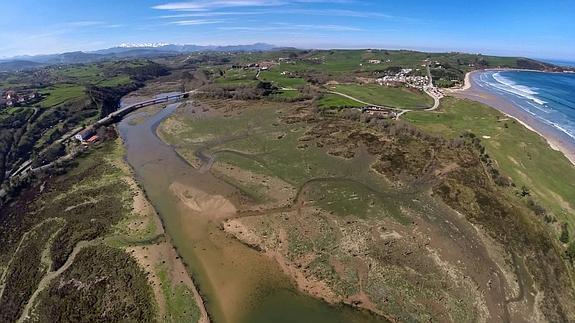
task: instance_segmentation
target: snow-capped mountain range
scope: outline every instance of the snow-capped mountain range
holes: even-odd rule
[[[162,47],[170,45],[174,45],[173,44],[167,43],[123,43],[118,46],[120,48],[155,48]]]

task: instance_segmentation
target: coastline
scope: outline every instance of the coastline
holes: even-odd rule
[[[507,71],[511,70],[524,71],[527,70],[509,69],[484,69],[468,72],[465,77],[465,83],[463,87],[458,89],[452,89],[447,92],[456,97],[461,98],[468,99],[482,103],[494,108],[507,116],[515,120],[531,131],[535,132],[545,139],[551,148],[562,153],[572,164],[575,168],[575,143],[567,135],[535,118],[512,103],[505,100],[484,90],[475,83],[472,78],[473,74],[480,73],[487,71]]]

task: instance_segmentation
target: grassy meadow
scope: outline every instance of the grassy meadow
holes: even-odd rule
[[[332,87],[331,90],[342,93],[372,104],[388,106],[393,108],[410,109],[427,108],[433,106],[433,99],[426,94],[418,90],[405,88],[395,88],[376,85],[361,85],[343,84]]]
[[[322,96],[318,101],[318,106],[321,108],[327,108],[352,107],[362,107],[363,104],[345,97],[335,94],[327,93]]]
[[[47,108],[55,106],[60,105],[69,101],[80,98],[85,95],[86,88],[80,85],[66,84],[61,84],[54,86],[50,87],[41,91],[41,94],[48,96],[40,103],[42,107]]]

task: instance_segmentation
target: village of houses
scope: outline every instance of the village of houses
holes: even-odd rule
[[[424,92],[431,96],[436,102],[444,96],[443,92],[431,82],[429,74],[423,76],[420,69],[402,68],[398,68],[397,72],[375,78],[356,77],[358,82],[364,84],[379,84],[380,86],[393,87],[403,86],[416,89]],[[247,65],[233,65],[231,69],[236,69],[253,70],[258,71],[256,77],[259,77],[260,72],[269,70],[282,64],[294,64],[296,60],[289,58],[279,58],[276,60],[272,60],[246,64]],[[401,115],[401,111],[391,108],[377,106],[367,105],[356,109],[375,118],[386,119],[396,119]],[[391,63],[390,58],[384,61],[377,59],[370,59],[358,65],[363,66],[364,64],[377,65],[385,63]],[[440,62],[432,62],[426,59],[421,66],[423,70],[426,70],[430,64],[436,64],[433,66],[441,68]],[[298,77],[296,73],[289,71],[281,71],[280,75],[288,77]],[[314,57],[313,58],[303,59],[317,64],[322,64],[323,58]]]
[[[20,91],[12,90],[8,90],[4,91],[0,90],[0,109],[22,106],[29,106],[37,103],[42,100],[42,95],[36,91],[32,90],[18,90]]]

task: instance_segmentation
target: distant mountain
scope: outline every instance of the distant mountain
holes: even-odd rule
[[[258,43],[247,45],[213,46],[183,45],[156,43],[151,43],[147,44],[123,44],[117,47],[87,52],[80,51],[57,54],[29,56],[20,56],[0,61],[0,71],[10,71],[38,67],[44,65],[63,64],[86,63],[94,62],[102,60],[118,58],[134,58],[153,57],[198,52],[236,52],[259,51],[269,51],[277,48],[273,45],[262,43]]]
[[[41,55],[29,56],[19,56],[14,58],[14,60],[23,60],[37,63],[46,65],[47,64],[60,64],[83,63],[90,62],[99,60],[103,58],[102,55],[97,54],[78,51],[79,52],[70,52],[58,54]]]
[[[134,54],[155,52],[160,53],[180,53],[204,51],[225,52],[258,51],[267,51],[275,49],[277,46],[263,43],[257,43],[249,45],[210,46],[188,45],[184,45],[156,43],[157,44],[123,44],[117,47],[95,51],[92,53],[101,54],[119,54],[130,53]]]
[[[0,61],[0,72],[6,72],[15,71],[34,68],[42,66],[43,64],[31,61],[23,60],[11,60],[7,61]]]

